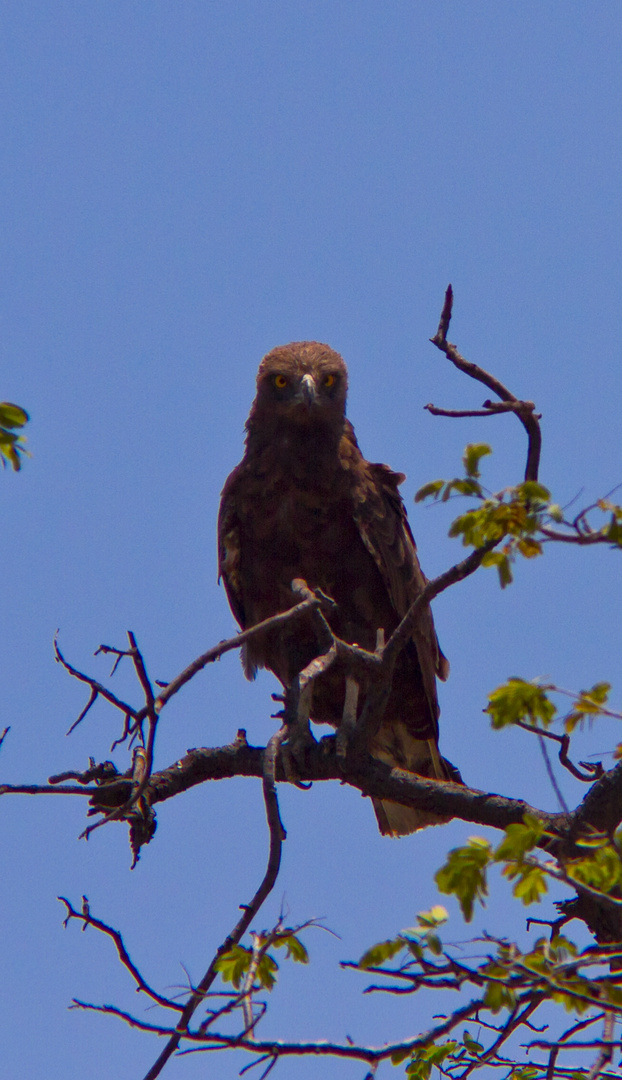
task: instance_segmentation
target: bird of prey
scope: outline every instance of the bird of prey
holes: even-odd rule
[[[370,463],[361,454],[352,425],[346,417],[347,369],[341,355],[319,342],[296,342],[276,348],[264,357],[258,370],[257,391],[246,425],[246,452],[228,478],[222,493],[218,525],[219,569],[233,613],[243,630],[292,607],[301,599],[292,592],[292,580],[302,578],[311,589],[319,588],[337,604],[326,616],[333,632],[344,641],[374,652],[380,629],[388,637],[426,584],[398,486],[405,478],[383,464]],[[428,777],[461,780],[458,771],[438,753],[438,705],[435,678],[446,679],[449,666],[439,647],[429,607],[422,609],[410,639],[398,660],[383,721],[368,750],[385,763]],[[285,688],[322,651],[314,619],[309,615],[251,638],[242,649],[245,674],[252,679],[258,667],[271,669]],[[336,664],[312,683],[304,720],[308,731],[308,719],[339,727],[346,715],[353,724],[364,700],[365,685],[355,684]],[[447,819],[387,801],[373,800],[381,833],[398,836]]]

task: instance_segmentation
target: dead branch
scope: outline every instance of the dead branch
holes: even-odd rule
[[[88,904],[84,903],[81,912],[76,911],[71,903],[65,897],[59,896],[58,898],[65,906],[67,910],[67,916],[64,922],[65,928],[73,918],[84,923],[83,928],[90,926],[109,937],[114,943],[120,960],[124,967],[128,970],[136,985],[137,990],[142,991],[156,1003],[164,1008],[170,1009],[180,1013],[184,1010],[182,1006],[157,993],[146,981],[131,959],[126,949],[121,935],[118,931],[91,915]]]
[[[146,700],[145,708],[148,725],[147,743],[135,751],[133,766],[133,788],[131,796],[124,804],[84,830],[80,837],[87,839],[94,830],[110,821],[128,817],[135,808],[140,808],[138,820],[133,822],[134,827],[131,842],[134,858],[132,869],[136,865],[139,855],[141,844],[149,841],[155,830],[154,820],[151,814],[148,804],[140,806],[152,773],[154,747],[159,713],[142,654],[138,648],[134,633],[129,630],[128,637],[131,647],[125,655],[131,656],[135,670]],[[142,724],[139,728],[142,742]],[[144,824],[141,829],[141,819]]]
[[[143,1080],[155,1080],[160,1074],[165,1064],[178,1048],[181,1040],[187,1036],[189,1023],[196,1010],[202,1003],[217,975],[217,960],[239,942],[275,885],[280,867],[282,843],[285,838],[285,832],[281,821],[274,779],[274,764],[280,743],[285,735],[283,728],[270,739],[266,751],[266,763],[263,772],[263,792],[265,809],[269,832],[269,854],[265,874],[254,896],[248,905],[242,905],[243,913],[233,930],[219,947],[199,985],[193,992],[183,1010],[175,1031],[170,1037],[164,1049]]]
[[[65,669],[70,675],[78,680],[86,683],[90,688],[90,698],[88,704],[69,730],[72,731],[85,716],[100,695],[128,717],[136,719],[137,714],[133,707],[124,702],[99,682],[76,669],[66,661],[55,637],[54,642],[55,658]]]
[[[514,412],[524,427],[528,437],[528,450],[525,474],[525,481],[536,481],[538,477],[541,443],[540,417],[535,411],[535,403],[520,400],[499,380],[476,364],[465,359],[454,345],[447,341],[447,334],[451,320],[453,304],[453,290],[450,284],[446,290],[444,303],[437,331],[431,342],[444,353],[447,357],[459,370],[488,387],[501,400],[501,404],[486,400],[483,412],[439,410],[431,404],[424,407],[434,415],[454,416],[489,415],[510,411]]]

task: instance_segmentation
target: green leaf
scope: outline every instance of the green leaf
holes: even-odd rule
[[[590,690],[581,691],[572,710],[564,719],[565,730],[569,733],[584,722],[587,717],[592,717],[600,713],[607,701],[611,688],[611,684],[607,682],[598,682]]]
[[[309,956],[306,947],[293,931],[286,931],[281,933],[274,939],[273,944],[274,948],[286,947],[287,951],[287,958],[303,964],[309,963]]]
[[[463,1044],[470,1053],[475,1054],[481,1053],[484,1049],[483,1045],[473,1039],[466,1028],[463,1033]]]
[[[406,1074],[416,1080],[426,1080],[430,1076],[433,1065],[439,1066],[454,1052],[458,1045],[454,1040],[440,1045],[433,1044],[426,1047],[418,1048],[406,1070]]]
[[[622,880],[622,861],[619,853],[613,845],[607,844],[592,851],[590,855],[582,858],[568,861],[564,866],[568,877],[608,895]]]
[[[543,485],[536,481],[524,481],[514,489],[517,498],[522,501],[531,503],[539,503],[547,506],[550,502],[551,494],[549,490]]]
[[[543,895],[547,893],[548,889],[546,878],[543,872],[539,867],[529,866],[520,872],[520,877],[513,890],[514,896],[521,900],[525,906],[534,903],[538,903]]]
[[[545,687],[513,676],[507,682],[488,694],[489,703],[485,711],[490,715],[493,728],[498,729],[518,721],[535,724],[539,720],[545,728],[551,723],[557,711],[556,707],[547,696]]]
[[[485,456],[492,454],[492,449],[489,444],[479,443],[477,444],[469,444],[465,449],[463,456],[463,463],[467,476],[474,478],[480,477],[479,464],[481,459]]]
[[[618,518],[613,514],[609,524],[606,530],[606,537],[616,546],[622,546],[622,524]]]
[[[407,1049],[399,1049],[394,1051],[391,1055],[390,1060],[393,1065],[398,1065],[402,1063],[407,1057],[411,1056],[411,1049],[409,1048]]]
[[[278,965],[271,955],[266,952],[261,955],[256,971],[256,978],[261,988],[271,990],[274,986],[276,981],[275,974],[278,970]]]
[[[441,905],[435,905],[428,911],[417,913],[417,920],[420,926],[426,928],[435,928],[445,923],[449,918],[448,913],[445,907]]]
[[[513,578],[510,561],[508,556],[505,552],[495,551],[487,552],[482,561],[482,566],[496,566],[498,571],[501,589],[512,583]]]
[[[483,905],[483,897],[487,895],[486,868],[492,858],[492,849],[490,844],[481,838],[471,837],[465,847],[456,848],[449,852],[447,862],[434,876],[440,892],[446,894],[454,894],[458,898],[465,921],[469,922],[472,918],[474,902],[477,898]]]
[[[239,989],[243,980],[244,976],[249,969],[252,958],[252,952],[240,945],[234,945],[231,949],[221,955],[216,961],[215,968],[220,974],[223,982],[231,982],[236,989]]]
[[[453,491],[465,496],[471,495],[483,498],[482,488],[477,481],[471,478],[455,479],[447,484],[446,491],[442,497],[445,502]]]
[[[415,502],[420,502],[430,497],[437,498],[445,485],[445,480],[436,480],[438,481],[431,482],[421,487],[417,492],[415,496]]]
[[[436,934],[428,933],[425,939],[428,947],[433,955],[440,956],[443,950],[441,939]]]
[[[517,541],[517,549],[525,558],[532,558],[542,554],[542,546],[540,542],[531,537],[524,537]]]
[[[29,456],[25,448],[25,440],[23,436],[15,434],[10,429],[22,427],[29,421],[28,415],[21,407],[4,401],[0,406],[0,461],[4,467],[9,463],[14,471],[20,471],[22,463],[22,456]]]
[[[508,986],[503,983],[495,981],[487,981],[484,997],[484,1005],[494,1013],[498,1012],[503,1008],[510,1010],[514,1008],[516,1001],[516,997],[514,991]]]
[[[16,428],[23,427],[30,419],[26,411],[19,406],[8,402],[0,402],[0,425],[4,428]]]
[[[518,860],[522,859],[524,855],[535,847],[545,831],[542,822],[533,815],[526,814],[522,823],[510,824],[505,830],[505,838],[494,851],[494,860],[499,861],[513,859]]]
[[[400,935],[400,937],[382,942],[372,947],[363,955],[358,964],[359,968],[364,969],[381,966],[386,960],[390,959],[406,947],[407,942]]]

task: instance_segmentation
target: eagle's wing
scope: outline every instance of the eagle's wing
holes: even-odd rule
[[[405,479],[403,474],[395,473],[387,465],[366,463],[364,483],[355,511],[355,518],[362,540],[378,567],[397,615],[401,619],[423,590],[427,581],[420,568],[415,543],[407,519],[405,507],[397,486]],[[430,711],[432,725],[435,730],[438,711],[435,678],[446,679],[449,672],[448,662],[440,649],[429,606],[419,612],[412,636],[416,649]]]
[[[244,605],[240,575],[241,544],[240,539],[240,524],[237,509],[236,487],[239,475],[240,465],[229,476],[222,491],[218,519],[218,581],[222,578],[230,606],[237,621],[244,630],[248,624]]]
[[[401,619],[425,587],[426,581],[420,567],[415,545],[398,488],[405,478],[384,465],[365,462],[363,489],[358,492],[355,517],[362,540],[377,565],[397,616]],[[421,715],[417,709],[407,720],[387,714],[371,747],[372,753],[389,764],[446,778],[460,779],[454,767],[440,757],[438,750],[438,707],[436,677],[447,679],[449,664],[440,649],[429,606],[419,612],[412,634],[427,704],[427,715]],[[407,808],[385,800],[374,799],[373,803],[380,830],[385,835],[403,835],[427,825],[441,823],[447,819],[430,812]]]

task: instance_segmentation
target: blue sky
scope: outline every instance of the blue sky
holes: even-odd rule
[[[103,679],[109,666],[91,655],[99,643],[121,644],[133,629],[154,678],[169,679],[197,654],[235,629],[223,592],[216,584],[215,521],[221,484],[238,459],[258,361],[275,344],[313,337],[341,350],[350,367],[350,413],[365,455],[408,473],[404,490],[424,569],[431,577],[458,559],[462,549],[445,535],[454,509],[412,507],[412,495],[426,480],[455,475],[466,442],[489,440],[496,450],[483,475],[493,491],[520,478],[525,442],[514,418],[452,421],[428,416],[423,404],[477,408],[487,394],[455,371],[430,344],[449,280],[457,293],[451,340],[543,411],[542,477],[560,502],[589,502],[622,481],[620,441],[621,11],[615,2],[368,2],[164,3],[7,0],[0,18],[0,396],[30,410],[30,459],[21,474],[0,476],[3,524],[0,593],[3,602],[2,725],[12,729],[2,751],[3,777],[22,783],[108,756],[118,721],[99,705],[69,741],[64,733],[83,705],[83,694],[52,661],[55,628],[67,657]],[[0,908],[5,929],[0,1024],[4,1076],[81,1078],[142,1077],[158,1050],[152,1041],[109,1020],[66,1011],[72,996],[141,1009],[107,942],[62,926],[56,895],[88,896],[95,914],[123,930],[128,947],[151,981],[163,988],[183,980],[182,961],[196,980],[257,884],[265,860],[265,830],[259,783],[243,779],[204,786],[160,808],[158,835],[132,874],[125,830],[113,825],[78,843],[85,808],[79,800],[8,798],[2,802]],[[311,969],[285,969],[264,1034],[383,1040],[417,1032],[430,1019],[425,1003],[360,998],[361,980],[336,965],[404,926],[437,899],[432,876],[447,848],[478,830],[458,822],[395,843],[378,836],[370,804],[338,785],[315,785],[310,792],[280,792],[288,835],[281,881],[257,924],[268,927],[283,902],[294,922],[321,915],[340,938],[310,934]],[[490,570],[438,598],[434,615],[453,673],[442,693],[442,746],[470,784],[557,808],[536,746],[519,733],[492,733],[482,713],[487,692],[510,675],[544,676],[574,690],[619,673],[621,592],[617,554],[549,549],[502,594]],[[156,765],[167,766],[191,746],[226,744],[242,725],[256,744],[273,731],[270,675],[246,684],[236,657],[230,656],[196,680],[163,715]],[[244,1061],[192,1058],[171,1062],[167,1076],[233,1078]],[[524,922],[503,885],[478,924],[500,933]],[[604,725],[580,743],[579,755],[611,750],[620,734]],[[277,1072],[285,1080],[317,1076],[314,1063],[285,1062]],[[323,1076],[359,1077],[359,1067],[327,1065]],[[118,692],[137,699],[128,672],[114,676]],[[566,797],[576,803],[584,789],[564,775]],[[467,936],[453,908],[450,937]]]

